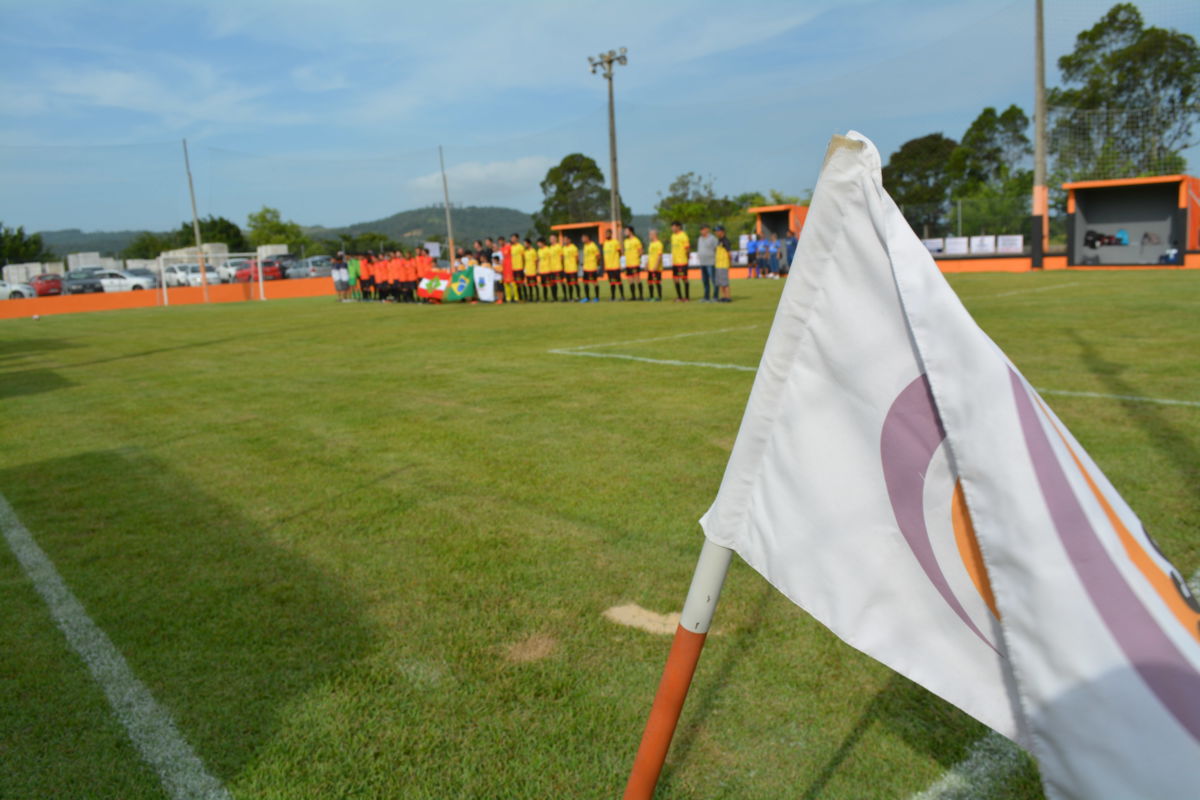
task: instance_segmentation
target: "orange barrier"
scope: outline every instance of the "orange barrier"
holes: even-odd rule
[[[0,319],[28,318],[35,316],[149,307],[163,305],[162,290],[158,289],[107,293],[67,295],[0,301]],[[264,282],[266,299],[276,299],[334,295],[332,280],[327,277]],[[228,284],[212,284],[207,288],[209,303],[242,302],[259,298],[258,283],[232,283]],[[204,304],[204,289],[200,287],[176,287],[167,290],[167,306]]]

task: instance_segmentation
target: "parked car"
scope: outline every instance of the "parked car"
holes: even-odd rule
[[[250,259],[238,258],[226,260],[217,265],[216,269],[220,278],[221,282],[226,283],[234,282],[238,271],[250,264]]]
[[[132,268],[125,271],[131,275],[136,277],[148,279],[150,282],[149,288],[159,288],[159,283],[157,275],[152,271],[146,268]]]
[[[61,275],[54,273],[43,273],[33,277],[30,282],[38,296],[46,296],[61,295],[63,292],[63,284]]]
[[[152,289],[153,285],[152,279],[139,276],[135,276],[128,272],[119,270],[108,270],[97,274],[105,292],[116,292]]]
[[[332,259],[328,256],[320,255],[303,259],[286,266],[286,278],[330,277],[332,269]]]
[[[104,270],[97,268],[83,268],[83,269],[68,271],[62,282],[62,294],[71,294],[95,293],[104,291],[104,287],[98,275]]]
[[[202,286],[200,264],[189,265],[187,276],[187,285],[197,287]],[[208,284],[221,283],[220,274],[210,266],[206,265],[204,279]]]
[[[177,264],[175,265],[168,265],[163,268],[163,278],[167,287],[171,287],[188,286],[188,274],[189,270],[192,265],[184,264]]]
[[[0,298],[14,299],[27,298],[31,298],[36,296],[36,291],[33,286],[23,283],[11,282],[0,280]]]
[[[261,266],[263,280],[277,280],[284,278],[284,268],[280,261],[273,259],[263,259]],[[244,267],[238,270],[235,276],[236,282],[244,282],[257,281],[259,277],[259,269],[256,258]]]

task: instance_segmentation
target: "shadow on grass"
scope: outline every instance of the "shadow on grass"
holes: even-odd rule
[[[764,581],[761,593],[747,621],[724,644],[725,653],[711,676],[705,676],[704,687],[688,697],[695,711],[689,716],[689,723],[677,731],[671,746],[671,759],[664,767],[659,780],[659,787],[664,790],[669,787],[675,774],[685,767],[697,737],[715,708],[723,690],[737,665],[752,649],[761,629],[766,609],[775,589]],[[703,658],[698,671],[703,668]]]
[[[30,369],[0,375],[0,399],[26,395],[39,394],[73,386],[74,382],[63,377],[53,370],[41,369]]]
[[[1158,451],[1164,454],[1175,464],[1181,475],[1193,482],[1200,472],[1200,451],[1186,434],[1170,423],[1164,415],[1162,406],[1129,400],[1118,400],[1129,419],[1143,431],[1154,443]],[[1068,331],[1068,335],[1073,339],[1080,349],[1081,359],[1086,369],[1096,377],[1110,394],[1128,397],[1141,395],[1142,391],[1121,378],[1119,374],[1126,369],[1126,365],[1106,360],[1092,343],[1083,338],[1077,331]]]
[[[46,338],[21,338],[0,340],[0,364],[6,361],[22,358],[32,355],[57,351],[72,348],[77,346],[66,340]]]
[[[96,623],[105,631],[216,776],[228,783],[252,762],[285,722],[288,706],[333,677],[372,647],[373,637],[344,588],[304,560],[268,541],[263,530],[161,463],[129,451],[91,453],[0,471],[0,487]],[[53,760],[30,752],[29,768],[54,770]]]

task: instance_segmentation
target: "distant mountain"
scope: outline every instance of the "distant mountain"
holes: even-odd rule
[[[370,232],[379,233],[401,242],[417,242],[427,240],[432,236],[446,237],[445,212],[442,206],[430,206],[401,212],[385,218],[338,228],[313,227],[304,229],[314,239],[333,238],[342,233],[353,235]],[[475,240],[515,233],[525,236],[533,233],[532,215],[511,208],[488,206],[453,207],[452,215],[456,244],[469,244]],[[643,236],[646,229],[650,227],[652,217],[648,215],[634,215],[634,225]]]
[[[69,253],[86,252],[98,252],[103,256],[116,256],[130,244],[141,232],[137,231],[98,232],[85,232],[78,229],[65,229],[53,231],[45,231],[39,232],[47,249],[62,259]]]
[[[314,239],[335,238],[341,233],[355,235],[368,232],[380,233],[400,242],[413,243],[427,240],[432,236],[446,237],[445,210],[440,206],[430,206],[400,212],[381,219],[333,228],[318,226],[304,228],[305,233]],[[524,236],[533,232],[532,218],[530,214],[512,208],[489,206],[469,206],[452,208],[456,242],[469,244],[475,240],[498,235],[507,236],[514,232]],[[40,232],[45,246],[59,257],[78,252],[99,252],[104,256],[118,256],[142,231],[86,232],[76,229]],[[635,214],[633,222],[643,240],[654,217]]]
[[[427,240],[432,236],[446,237],[445,211],[441,206],[430,206],[401,212],[382,219],[336,228],[314,227],[305,229],[305,233],[316,239],[333,238],[342,233],[354,235],[370,232],[379,233],[398,241],[413,243]],[[452,209],[454,231],[457,243],[514,233],[524,235],[533,228],[530,214],[510,208],[487,206],[479,207],[471,206]]]

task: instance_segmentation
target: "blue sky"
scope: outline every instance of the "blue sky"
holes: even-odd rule
[[[885,157],[909,138],[939,131],[957,139],[984,106],[1032,108],[1032,0],[833,0],[665,3],[648,0],[483,3],[349,0],[336,4],[286,0],[0,1],[0,221],[28,229],[166,229],[190,216],[179,140],[188,138],[200,214],[225,216],[239,223],[265,203],[302,224],[338,225],[373,219],[442,199],[436,147],[444,145],[453,202],[538,208],[544,171],[569,152],[584,151],[608,170],[605,81],[589,72],[587,56],[625,45],[630,63],[616,70],[621,193],[636,213],[648,213],[672,179],[686,170],[712,176],[720,193],[773,188],[797,194],[814,184],[829,135],[855,128],[873,139]],[[1054,61],[1112,2],[1046,0],[1048,82],[1058,81]],[[1193,0],[1148,0],[1139,4],[1148,23],[1200,34]],[[1200,151],[1187,152],[1193,174],[1200,166]]]

